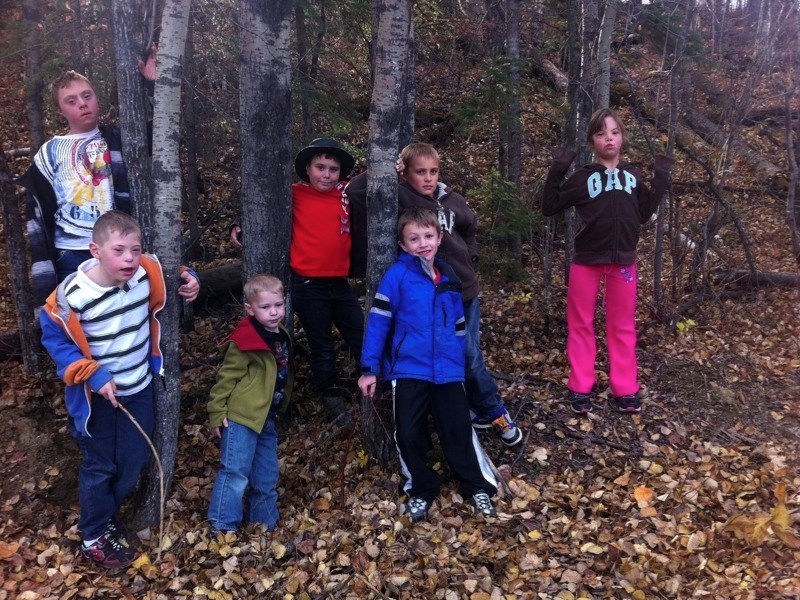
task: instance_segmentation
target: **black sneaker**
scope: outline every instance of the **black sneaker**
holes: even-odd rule
[[[121,523],[112,517],[107,524],[103,535],[108,535],[116,540],[125,547],[130,547],[129,536],[127,528]]]
[[[579,414],[586,414],[592,412],[593,406],[590,394],[581,394],[570,390],[568,398],[572,412]]]
[[[132,549],[124,546],[115,538],[107,534],[104,534],[88,547],[81,543],[81,551],[83,555],[98,564],[106,568],[113,569],[118,569],[128,567],[137,557],[137,553]]]
[[[417,522],[423,520],[426,516],[429,508],[429,504],[425,499],[416,496],[410,498],[407,504],[407,511],[412,522]]]
[[[625,412],[636,413],[641,412],[641,401],[638,394],[630,394],[632,395],[627,395],[617,398],[618,407],[621,412]]]
[[[486,516],[492,516],[496,514],[496,510],[488,493],[481,491],[473,495],[471,500],[473,505],[477,511]]]

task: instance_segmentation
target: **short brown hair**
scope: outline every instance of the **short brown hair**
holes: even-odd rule
[[[610,117],[616,122],[622,136],[622,149],[626,148],[628,143],[628,139],[625,127],[619,115],[614,109],[608,108],[603,108],[597,110],[591,115],[587,130],[587,135],[586,142],[591,146],[594,135],[605,128],[605,118]]]
[[[245,284],[243,291],[245,302],[249,303],[252,298],[258,293],[263,292],[269,292],[283,296],[284,294],[284,285],[280,279],[270,274],[263,273],[252,276]]]
[[[91,87],[91,82],[83,75],[73,70],[69,70],[64,72],[52,82],[50,86],[51,98],[54,106],[58,109],[60,109],[59,102],[59,91],[74,81],[79,81],[84,82]]]
[[[92,235],[92,241],[96,244],[102,244],[106,242],[112,232],[116,232],[123,236],[133,233],[137,233],[141,240],[141,229],[137,221],[129,215],[121,211],[115,210],[111,210],[101,215],[94,224]]]
[[[442,227],[439,221],[437,213],[430,209],[418,206],[412,206],[402,211],[399,216],[397,224],[397,236],[399,241],[403,241],[403,235],[405,227],[410,224],[415,224],[424,227],[435,227],[438,233],[442,231]]]
[[[440,163],[440,158],[436,149],[430,144],[421,142],[417,142],[408,145],[401,150],[400,157],[404,164],[405,169],[409,169],[412,162],[419,158],[431,158]]]

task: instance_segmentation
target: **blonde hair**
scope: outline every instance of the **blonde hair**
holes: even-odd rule
[[[403,148],[400,154],[400,157],[404,164],[405,169],[409,169],[413,161],[420,158],[430,158],[436,160],[437,162],[441,162],[437,151],[431,144],[420,142],[410,144]]]
[[[59,100],[59,91],[73,82],[78,81],[83,82],[92,87],[91,82],[83,75],[73,70],[69,70],[64,72],[52,82],[50,86],[51,98],[54,106],[58,109],[60,109]]]
[[[411,206],[400,213],[397,224],[397,236],[399,241],[403,241],[403,236],[405,227],[410,224],[415,224],[421,227],[435,227],[438,233],[442,231],[442,227],[437,214],[433,210],[419,206]]]
[[[614,109],[608,108],[603,108],[597,110],[591,115],[587,130],[587,144],[592,145],[593,138],[595,134],[605,129],[605,119],[610,116],[616,123],[622,137],[622,145],[621,149],[625,149],[628,144],[628,139],[625,127],[619,115]]]
[[[284,295],[284,285],[280,279],[270,274],[261,273],[253,276],[245,283],[243,291],[244,298],[247,303],[257,294],[261,292],[270,292],[282,296]]]
[[[137,221],[132,217],[126,213],[116,210],[111,210],[101,215],[94,224],[92,234],[92,241],[96,244],[100,245],[106,242],[110,236],[112,232],[116,232],[123,236],[134,233],[138,234],[141,241],[141,229]]]

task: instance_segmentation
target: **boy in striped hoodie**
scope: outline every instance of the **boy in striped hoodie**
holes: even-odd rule
[[[140,226],[131,216],[119,211],[108,211],[96,220],[89,249],[93,258],[82,263],[48,298],[40,315],[43,344],[56,364],[58,376],[64,379],[70,430],[81,450],[82,460],[78,478],[80,510],[79,527],[83,534],[82,554],[102,566],[115,569],[129,565],[137,556],[116,516],[121,504],[134,489],[149,458],[147,442],[128,417],[116,408],[122,404],[148,435],[152,437],[155,417],[152,387],[153,373],[163,374],[161,351],[159,347],[160,329],[157,314],[166,304],[166,291],[163,273],[156,257],[142,253]],[[183,284],[178,291],[186,300],[193,300],[199,291],[199,278],[188,268],[181,273]]]

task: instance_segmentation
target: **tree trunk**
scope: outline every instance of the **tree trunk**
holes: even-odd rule
[[[687,0],[684,23],[680,31],[676,45],[675,54],[675,60],[670,71],[670,116],[668,133],[667,156],[672,157],[674,151],[677,128],[678,115],[681,107],[680,98],[680,89],[683,69],[686,62],[684,51],[694,9],[694,0]],[[667,221],[672,225],[676,224],[674,207],[671,196],[671,190],[668,190],[666,200],[659,205],[657,213],[654,262],[653,267],[653,301],[656,307],[657,317],[662,320],[665,316],[662,280],[664,257],[664,234]],[[679,262],[678,257],[679,244],[673,243],[671,256],[673,261],[673,278],[679,270],[676,266]],[[678,236],[673,236],[676,242]]]
[[[26,29],[26,55],[25,70],[26,92],[26,104],[31,153],[33,157],[45,140],[42,99],[42,94],[44,86],[41,68],[41,58],[39,50],[41,42],[40,28],[40,0],[24,0],[23,7],[23,17]]]
[[[521,192],[521,135],[521,108],[520,99],[521,91],[520,68],[520,5],[519,0],[506,0],[506,17],[507,21],[506,42],[506,52],[509,70],[508,74],[509,82],[507,129],[507,171],[505,178],[513,184],[513,193],[511,210],[511,214],[516,214],[519,208]],[[521,239],[519,233],[510,233],[506,241],[508,249],[517,260],[522,261],[521,249]]]
[[[70,32],[71,34],[69,43],[70,57],[70,68],[78,71],[92,80],[94,74],[87,71],[87,65],[84,59],[84,35],[85,33],[81,3],[80,0],[65,4],[72,13],[70,20]],[[93,35],[88,37],[93,40]]]
[[[288,281],[288,255],[291,221],[291,184],[292,180],[290,24],[291,0],[275,0],[268,2],[257,0],[242,0],[239,4],[240,90],[240,126],[242,146],[242,194],[243,262],[245,280],[259,272],[269,272],[284,281]]]
[[[409,27],[409,34],[407,46],[407,57],[406,68],[407,76],[405,80],[402,113],[400,128],[398,148],[402,148],[415,141],[416,86],[415,61],[415,37],[413,19]]]
[[[407,72],[408,38],[410,34],[411,12],[408,0],[376,0],[374,4],[374,20],[377,24],[375,39],[375,74],[369,123],[368,176],[367,188],[368,230],[367,313],[382,275],[394,260],[396,254],[397,176],[394,165],[397,157],[402,106],[396,100],[403,97],[405,80],[412,75]],[[394,454],[390,432],[394,430],[390,402],[373,402],[365,398],[362,402],[362,433],[365,450],[382,465],[387,465]]]
[[[197,80],[194,53],[193,35],[194,29],[194,20],[190,14],[184,65],[184,71],[187,82],[184,98],[184,108],[182,112],[184,145],[186,149],[185,156],[186,186],[186,206],[190,243],[198,245],[194,248],[186,248],[185,254],[186,258],[199,258],[203,256],[203,252],[200,246],[200,228],[198,215],[199,207],[199,180],[197,154],[197,131],[195,119],[195,84]]]
[[[607,0],[603,16],[598,43],[597,60],[597,82],[595,92],[595,105],[596,109],[609,107],[611,64],[611,43],[617,16],[617,0]]]
[[[3,231],[4,235],[14,303],[20,336],[22,355],[26,371],[30,376],[40,372],[40,348],[34,314],[33,296],[28,276],[28,265],[19,206],[18,199],[10,174],[4,152],[0,152],[0,202],[2,206]]]
[[[113,10],[116,45],[116,73],[123,151],[130,187],[132,213],[142,227],[143,241],[145,249],[153,248],[153,209],[151,180],[151,161],[147,131],[148,99],[137,64],[147,49],[149,37],[142,27],[141,15],[146,14],[146,3],[139,0],[113,0]]]
[[[784,98],[787,163],[789,174],[789,179],[787,195],[787,223],[789,227],[793,254],[797,263],[800,265],[800,214],[800,196],[799,192],[800,182],[800,161],[796,151],[794,131],[792,126],[793,118],[792,101],[797,92],[799,82],[795,78],[790,88],[786,92]],[[796,31],[796,43],[797,53],[795,58],[796,68],[799,73],[796,77],[800,77],[800,25]],[[800,16],[800,9],[795,5],[795,20]]]
[[[164,364],[164,389],[156,382],[157,395],[154,443],[159,454],[164,473],[164,491],[169,489],[174,471],[178,442],[181,394],[179,352],[179,327],[181,304],[177,291],[180,284],[181,246],[181,207],[180,122],[182,67],[187,36],[191,0],[167,0],[162,17],[155,96],[153,130],[153,175],[155,186],[154,235],[154,248],[160,259],[165,279],[167,299],[166,306],[160,314],[161,330],[161,348]],[[136,517],[138,521],[151,524],[156,523],[161,503],[158,472],[151,468],[144,479]]]

